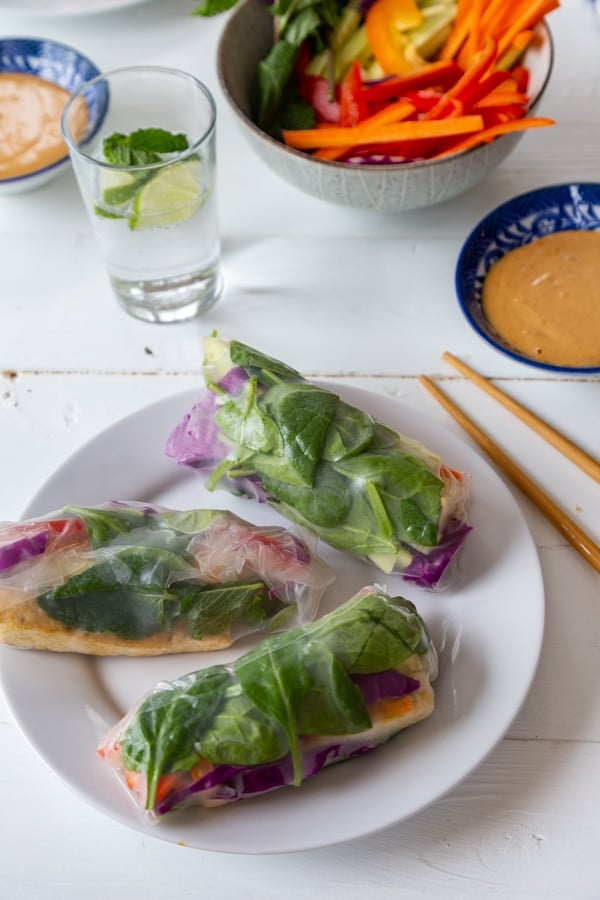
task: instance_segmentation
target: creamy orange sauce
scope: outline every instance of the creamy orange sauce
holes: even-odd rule
[[[550,364],[574,367],[600,366],[600,232],[572,230],[547,235],[508,253],[490,268],[483,285],[482,306],[485,317],[499,336],[529,358]]]
[[[48,166],[66,156],[68,151],[61,135],[60,124],[61,113],[70,95],[68,91],[56,85],[30,74],[5,72],[0,74],[0,179],[17,177]],[[84,109],[81,126],[83,132],[86,113]]]

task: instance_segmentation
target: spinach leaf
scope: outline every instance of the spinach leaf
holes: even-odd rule
[[[289,745],[285,731],[278,722],[261,711],[243,691],[240,683],[234,683],[228,688],[224,702],[212,724],[198,745],[199,753],[215,764],[248,765],[255,765],[272,762],[285,756],[289,750]]]
[[[305,647],[302,641],[288,640],[288,634],[270,638],[243,656],[235,663],[234,670],[244,692],[250,699],[265,715],[279,723],[285,732],[290,749],[294,775],[293,783],[297,786],[302,782],[302,770],[297,723],[297,710],[299,703],[310,687],[310,677],[304,667],[303,663]]]
[[[266,57],[259,63],[257,73],[257,105],[255,117],[258,126],[264,130],[269,131],[273,120],[280,107],[284,93],[291,78],[298,51],[296,47],[284,40],[279,40],[273,46]]]
[[[281,454],[283,447],[283,441],[279,429],[274,421],[262,410],[257,401],[257,380],[253,378],[247,382],[244,392],[234,399],[226,401],[217,411],[215,415],[215,420],[223,433],[233,442],[254,451]]]
[[[281,362],[246,345],[239,341],[233,340],[229,342],[229,353],[231,361],[237,366],[247,369],[256,370],[248,374],[257,375],[263,373],[263,370],[279,375],[283,378],[304,380],[300,373]]]
[[[210,17],[227,11],[235,6],[238,0],[205,0],[202,4],[191,11],[191,15],[198,15],[206,17]]]
[[[297,712],[299,735],[352,734],[371,728],[372,723],[360,691],[352,681],[343,665],[325,644],[313,640],[308,644],[304,665],[311,679],[311,686],[299,704]]]
[[[356,483],[376,486],[376,494],[371,488],[370,501],[380,497],[382,507],[374,510],[377,520],[381,523],[381,508],[394,526],[393,531],[398,539],[426,546],[435,546],[437,542],[437,524],[440,513],[443,482],[420,461],[410,455],[399,452],[391,453],[371,453],[367,451],[355,457],[338,461],[335,465],[336,470],[345,475]],[[385,535],[385,528],[380,528],[381,533]]]
[[[374,436],[374,424],[372,418],[366,413],[353,407],[339,399],[326,436],[326,440],[322,453],[323,460],[336,461],[358,454],[371,444]]]
[[[317,32],[322,25],[322,21],[318,11],[314,6],[310,6],[297,12],[297,14],[291,18],[287,24],[280,25],[279,34],[289,43],[297,48],[311,35]]]
[[[314,481],[316,469],[320,460],[328,429],[338,401],[335,394],[307,383],[291,384],[283,382],[267,391],[261,400],[262,407],[277,425],[283,441],[283,452],[290,465],[299,478],[300,484],[311,486]],[[297,479],[290,479],[291,483],[297,483]]]
[[[223,666],[215,666],[191,674],[171,683],[161,685],[142,702],[120,740],[120,749],[124,764],[130,771],[145,772],[147,781],[146,809],[151,809],[155,804],[156,790],[160,776],[173,772],[184,771],[193,767],[199,760],[198,744],[214,720],[224,700],[227,688],[232,680],[232,674]]]
[[[196,640],[208,635],[219,634],[228,630],[236,623],[258,626],[269,616],[274,605],[269,596],[269,589],[262,581],[251,583],[242,582],[216,585],[190,585],[185,587],[181,595],[180,606],[180,614],[186,618],[186,631]]]
[[[414,652],[425,653],[430,640],[413,603],[402,598],[386,598],[376,591],[358,597],[352,604],[343,606],[328,616],[311,624],[309,628],[312,638],[326,645],[348,672],[365,674],[390,669]]]
[[[276,130],[292,130],[309,129],[315,127],[316,123],[316,115],[313,107],[295,91],[288,91],[282,102],[282,107],[275,121]]]
[[[70,577],[62,584],[38,596],[37,603],[52,618],[62,622],[66,627],[89,632],[109,632],[123,638],[139,639],[170,628],[178,612],[177,594],[166,586],[175,571],[187,570],[187,565],[176,555],[153,548],[129,547],[107,555],[98,563]]]
[[[275,508],[285,505],[286,509],[285,515],[308,528],[330,529],[334,530],[342,527],[351,509],[353,501],[347,480],[340,474],[325,466],[319,466],[313,483],[310,487],[293,485],[271,477],[272,467],[264,464],[259,468],[263,487]]]

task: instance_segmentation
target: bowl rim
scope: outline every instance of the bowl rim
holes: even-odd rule
[[[232,23],[253,0],[240,0],[225,25],[218,42],[216,64],[218,80],[231,109],[252,132],[272,146],[305,161],[309,160],[319,166],[347,171],[355,169],[361,172],[384,172],[412,171],[450,164],[468,157],[482,149],[481,145],[450,154],[440,159],[424,160],[402,163],[380,163],[376,164],[362,163],[356,166],[350,166],[345,162],[315,158],[305,152],[288,146],[277,140],[257,126],[239,107],[232,96],[227,85],[224,73],[225,63],[225,54],[224,45],[231,28]],[[549,46],[549,64],[541,85],[535,97],[530,100],[528,111],[532,111],[542,99],[554,67],[555,51],[554,41],[550,27],[544,17],[536,27],[536,31],[542,33]],[[503,139],[518,138],[523,132],[497,136],[491,143],[495,143]]]
[[[465,259],[472,243],[481,232],[496,233],[495,220],[504,213],[510,212],[514,205],[537,197],[542,194],[553,196],[570,189],[590,188],[598,191],[598,200],[600,206],[600,181],[582,181],[572,180],[541,186],[515,195],[488,211],[470,231],[463,243],[456,262],[454,280],[456,296],[462,313],[470,327],[492,348],[517,362],[542,370],[555,373],[588,375],[600,373],[600,365],[590,366],[565,366],[539,361],[524,355],[517,350],[503,345],[500,336],[496,340],[488,333],[482,329],[471,313],[472,302],[481,307],[481,296],[474,300],[466,297],[461,282],[465,268]],[[591,230],[586,228],[576,230]],[[507,250],[502,256],[511,251]]]
[[[85,80],[87,81],[100,75],[101,71],[97,65],[84,53],[75,47],[53,38],[37,36],[15,35],[1,35],[0,40],[0,58],[3,45],[9,43],[15,45],[21,43],[31,45],[38,45],[38,50],[44,45],[49,45],[76,56],[81,61],[85,62],[90,68],[90,74]],[[43,167],[21,175],[4,178],[0,177],[0,193],[3,187],[16,185],[24,183],[31,179],[36,179],[49,176],[53,171],[66,166],[69,160],[68,148],[66,153],[57,160]],[[28,70],[6,68],[0,60],[0,73],[6,73],[13,72],[26,74]]]

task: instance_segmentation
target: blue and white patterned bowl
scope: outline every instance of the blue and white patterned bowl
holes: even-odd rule
[[[563,367],[540,362],[524,356],[496,334],[484,316],[482,308],[482,288],[485,277],[493,263],[512,250],[552,233],[569,230],[600,230],[600,183],[566,183],[542,188],[525,193],[506,202],[489,213],[472,231],[459,254],[456,270],[456,291],[461,309],[472,328],[492,347],[519,362],[549,371],[587,374],[600,372],[600,366],[583,368]]]
[[[72,93],[88,80],[101,74],[96,65],[74,48],[48,39],[28,37],[1,37],[0,42],[0,72],[30,74],[51,82]],[[28,174],[12,178],[0,179],[0,195],[23,192],[39,187],[64,170],[70,163],[65,145],[65,155],[57,162]],[[88,130],[91,134],[98,129],[106,111],[107,97],[103,90],[95,89],[86,95],[88,110]]]

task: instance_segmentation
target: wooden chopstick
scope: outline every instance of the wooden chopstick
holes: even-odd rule
[[[600,483],[600,463],[539,417],[505,393],[462,361],[446,351],[442,355],[442,359],[451,365],[520,419],[594,480]]]
[[[533,503],[548,520],[572,545],[593,568],[600,573],[600,547],[532,480],[494,443],[488,435],[484,432],[426,376],[420,376],[419,381],[441,404],[457,422]]]

